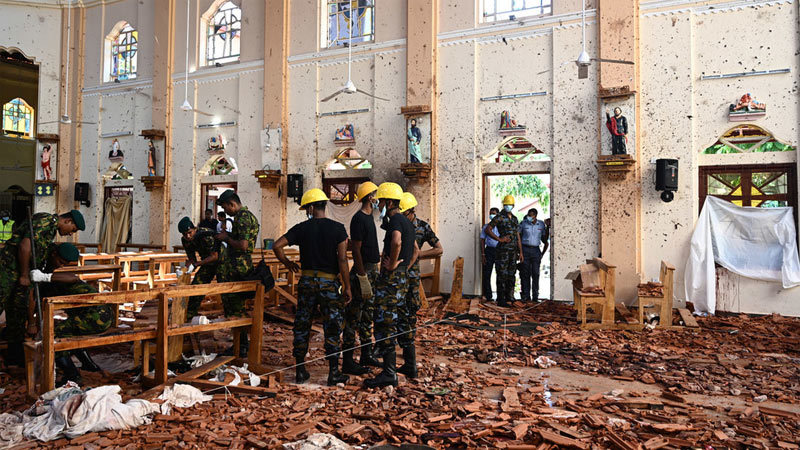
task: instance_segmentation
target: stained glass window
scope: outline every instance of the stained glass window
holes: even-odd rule
[[[138,37],[138,32],[128,24],[125,24],[117,36],[113,39],[111,47],[111,71],[110,75],[112,79],[123,80],[136,79],[137,69]]]
[[[374,0],[327,0],[328,27],[328,38],[327,43],[328,47],[332,47],[348,43],[350,28],[352,26],[352,43],[373,41],[374,37]],[[351,16],[354,10],[356,15],[354,24]]]
[[[32,138],[34,135],[34,110],[25,101],[20,98],[16,98],[3,105],[3,123],[2,127],[4,134],[9,134],[19,136]]]
[[[795,151],[794,147],[776,140],[772,134],[765,130],[755,125],[745,124],[747,125],[740,125],[729,130],[721,136],[717,142],[703,151],[704,154],[758,153],[769,152],[776,152]]]
[[[483,16],[485,22],[490,22],[510,20],[522,17],[549,14],[552,12],[552,5],[551,0],[483,0]]]
[[[795,182],[795,167],[791,164],[775,164],[777,165],[700,167],[701,180],[700,199],[702,205],[706,196],[711,195],[727,200],[739,206],[763,207],[773,207],[796,206],[797,200],[797,190],[794,186]]]
[[[241,15],[241,9],[232,2],[228,1],[223,3],[209,21],[207,29],[206,54],[206,58],[207,64],[212,65],[217,63],[221,64],[238,61],[240,56]]]

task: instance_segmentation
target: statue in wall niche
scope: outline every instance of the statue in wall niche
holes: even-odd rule
[[[338,129],[337,130],[335,136],[335,142],[342,141],[354,141],[354,128],[352,124],[348,124],[343,127]]]
[[[120,148],[120,145],[117,139],[114,139],[112,143],[112,148],[109,152],[108,156],[110,161],[120,161],[123,159],[124,155]]]
[[[149,140],[148,147],[148,176],[156,176],[156,149],[152,140]]]
[[[221,135],[216,135],[218,136],[213,136],[208,139],[208,151],[211,152],[223,151],[225,147],[224,145],[224,141]]]
[[[407,131],[408,148],[410,161],[412,163],[420,163],[422,158],[420,145],[422,138],[421,130],[417,126],[417,120],[412,118],[409,122],[409,127]]]
[[[49,181],[52,179],[51,160],[52,150],[50,144],[45,144],[42,149],[41,162],[41,166],[44,180]]]
[[[750,93],[747,93],[738,100],[736,104],[731,104],[729,108],[729,112],[763,112],[767,109],[765,103],[758,102],[753,99]]]
[[[501,113],[501,117],[500,130],[507,130],[512,129],[527,128],[523,125],[521,125],[514,119],[513,119],[509,111],[506,110]]]
[[[612,140],[612,155],[623,155],[627,154],[626,146],[627,142],[628,127],[627,120],[619,107],[615,107],[613,117],[609,114],[609,110],[606,108],[606,125],[611,134]]]

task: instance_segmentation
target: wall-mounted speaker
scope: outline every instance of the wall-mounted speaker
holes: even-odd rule
[[[670,202],[674,197],[674,193],[678,188],[678,159],[656,159],[656,174],[655,187],[657,191],[663,191],[661,195],[661,199],[666,202]]]
[[[88,207],[90,206],[90,187],[89,183],[80,182],[76,182],[74,186],[74,201],[79,202],[79,203]]]
[[[293,198],[298,204],[303,194],[303,174],[287,174],[287,196]]]

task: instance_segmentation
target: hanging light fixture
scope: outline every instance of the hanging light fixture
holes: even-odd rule
[[[185,98],[183,103],[180,108],[184,111],[192,111],[193,107],[188,100],[188,88],[189,56],[189,33],[190,19],[189,21],[190,13],[190,0],[187,0],[186,28],[186,38],[185,61]]]

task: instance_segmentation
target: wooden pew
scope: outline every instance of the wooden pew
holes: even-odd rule
[[[80,253],[90,253],[88,252],[101,253],[101,243],[79,243],[75,244]]]
[[[661,261],[660,274],[659,279],[662,285],[662,295],[658,296],[654,295],[647,295],[641,292],[637,294],[637,302],[639,318],[639,323],[644,325],[644,309],[652,305],[656,308],[659,313],[659,323],[658,327],[672,327],[673,292],[674,288],[674,275],[675,267],[664,261]]]
[[[573,292],[574,304],[583,328],[613,327],[615,322],[615,271],[616,267],[599,258],[587,260],[587,264],[581,265],[578,270],[567,275],[567,279],[573,280]],[[600,324],[593,324],[587,325],[586,320],[587,313],[586,309],[590,306],[600,318]]]
[[[141,252],[147,250],[155,251],[166,252],[166,244],[146,244],[126,243],[122,243],[117,245],[116,252],[130,251],[132,250]]]

